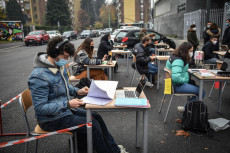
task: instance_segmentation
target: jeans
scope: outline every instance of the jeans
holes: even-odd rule
[[[199,86],[195,86],[195,85],[185,83],[185,84],[180,85],[176,85],[172,86],[174,87],[174,92],[177,93],[187,93],[196,94],[198,98],[199,96]],[[190,101],[197,100],[199,100],[194,96],[190,98]],[[206,97],[205,96],[205,92],[203,89],[203,93],[202,98]]]
[[[115,142],[113,138],[109,132],[103,120],[99,114],[93,111],[92,115],[93,119],[92,120],[93,142],[93,145],[97,153],[120,153],[120,149]],[[86,123],[86,110],[80,109],[74,109],[76,110],[71,110],[73,113],[73,115],[66,116],[57,120],[51,122],[39,123],[39,125],[43,130],[50,131],[54,131],[59,130]],[[84,134],[86,138],[87,130],[86,126],[83,126],[83,127],[76,129],[77,133]]]
[[[150,61],[148,64],[148,70],[149,72],[147,77],[149,81],[150,79],[150,75],[151,73],[153,77],[154,76],[156,75],[158,71],[158,67],[154,64],[153,65]]]
[[[220,59],[214,58],[210,58],[212,59],[205,60],[205,64],[216,64],[216,61]]]

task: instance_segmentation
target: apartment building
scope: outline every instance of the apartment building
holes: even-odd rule
[[[118,14],[118,22],[121,23],[148,23],[151,18],[151,0],[117,0],[117,9],[116,7]]]

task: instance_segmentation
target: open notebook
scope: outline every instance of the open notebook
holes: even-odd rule
[[[84,103],[86,103],[98,105],[105,105],[110,102],[110,101],[114,99],[114,97],[118,83],[118,81],[96,81],[92,80],[89,91],[88,95],[82,99]]]

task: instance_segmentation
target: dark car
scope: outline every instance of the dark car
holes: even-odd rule
[[[63,37],[68,39],[69,40],[77,39],[76,40],[78,39],[78,35],[73,31],[67,31],[62,34]]]
[[[25,38],[25,45],[27,46],[31,44],[43,45],[44,42],[48,42],[50,38],[46,31],[44,30],[37,30],[30,32]]]
[[[139,43],[139,39],[140,29],[126,29],[122,30],[118,33],[114,39],[114,42],[120,43],[124,43],[122,44],[127,45],[127,48],[132,48],[136,45],[135,44]],[[161,34],[160,34],[155,31],[148,29],[146,30],[147,34],[153,33],[155,34],[155,38],[154,41],[163,42],[169,44],[170,48],[174,48],[175,50],[176,46],[175,42],[171,39],[169,39]]]
[[[98,30],[92,30],[91,35],[93,37],[99,37],[99,33]]]
[[[80,35],[80,38],[83,39],[89,37],[93,37],[91,32],[91,34],[90,35],[90,30],[83,30]]]

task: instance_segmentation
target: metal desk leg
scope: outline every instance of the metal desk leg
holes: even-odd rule
[[[139,148],[140,146],[140,119],[141,115],[140,117],[140,111],[136,111],[136,147]]]
[[[200,85],[199,90],[199,100],[202,101],[203,89],[203,80],[200,80],[200,84],[198,85]]]
[[[93,153],[93,141],[91,140],[93,140],[92,136],[93,138],[92,131],[92,126],[87,126],[87,153]],[[91,121],[91,110],[90,109],[86,109],[86,111],[87,123]]]
[[[112,67],[107,68],[109,69],[109,80],[112,80]]]
[[[90,79],[90,71],[88,66],[87,69],[87,78]]]
[[[218,108],[218,112],[221,113],[221,109],[222,99],[222,81],[220,81],[219,88],[219,95]]]
[[[143,153],[148,153],[148,109],[144,109],[143,116]]]
[[[157,60],[158,71],[158,75],[157,78],[158,76],[157,85],[157,90],[159,90],[159,84],[160,78],[159,80],[160,72],[160,60]]]
[[[126,77],[128,77],[129,71],[129,63],[128,54],[126,54],[127,58],[126,73]]]

